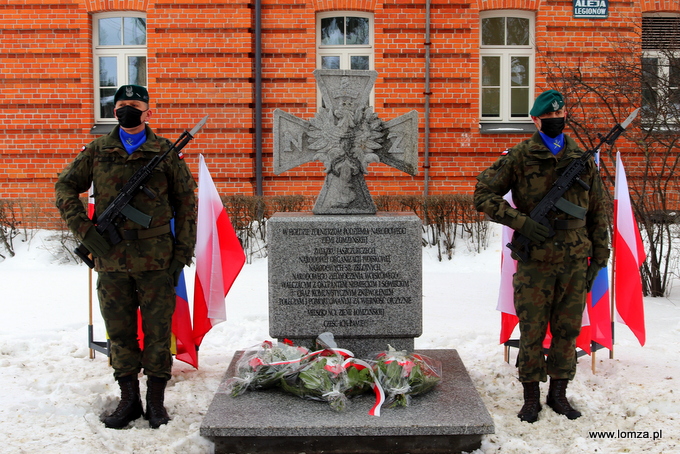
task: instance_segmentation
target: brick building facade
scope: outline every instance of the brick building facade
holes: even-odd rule
[[[0,25],[0,117],[3,127],[3,151],[0,157],[0,199],[30,199],[40,204],[40,226],[57,227],[53,190],[56,176],[86,143],[112,126],[108,102],[115,85],[136,81],[149,87],[154,114],[150,125],[160,134],[172,140],[208,113],[211,118],[198,137],[185,150],[190,167],[196,176],[199,152],[203,153],[221,194],[263,195],[302,194],[315,198],[324,180],[321,163],[309,163],[277,176],[272,171],[272,113],[277,107],[304,119],[312,118],[319,104],[313,73],[316,68],[374,69],[379,73],[374,90],[374,110],[385,121],[415,109],[419,115],[420,173],[414,178],[381,164],[371,164],[367,181],[371,194],[471,193],[476,175],[493,161],[501,150],[529,136],[533,128],[527,113],[536,94],[549,87],[549,62],[581,61],[596,69],[614,39],[640,40],[639,28],[644,15],[652,13],[680,13],[678,1],[560,0],[264,0],[254,3],[225,0],[4,0],[0,4],[3,19]],[[601,17],[576,17],[583,12]]]

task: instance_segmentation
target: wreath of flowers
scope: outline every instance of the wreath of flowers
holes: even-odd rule
[[[425,356],[392,349],[376,354],[370,362],[355,358],[351,351],[322,344],[324,348],[311,352],[303,347],[296,346],[288,339],[281,344],[266,341],[245,351],[236,366],[237,375],[227,380],[227,390],[234,398],[248,390],[268,389],[276,387],[302,398],[327,402],[333,410],[341,412],[347,409],[349,398],[373,391],[375,395],[375,403],[368,414],[379,416],[382,405],[392,406],[409,406],[411,397],[429,392],[441,381],[441,363]]]
[[[407,407],[410,403],[411,397],[429,392],[441,381],[441,363],[424,355],[416,354],[409,354],[405,351],[398,351],[390,350],[376,355],[373,362],[375,373],[386,395],[385,405],[389,408],[399,406]]]
[[[236,376],[229,379],[226,384],[228,392],[235,397],[242,394],[248,390],[268,389],[278,386],[281,379],[285,374],[290,373],[309,352],[307,348],[296,346],[289,340],[285,339],[282,344],[276,344],[270,341],[265,341],[260,344],[246,350],[238,361],[236,368]]]

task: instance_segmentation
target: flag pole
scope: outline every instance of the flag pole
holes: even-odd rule
[[[612,260],[612,283],[610,297],[610,308],[611,320],[612,342],[612,347],[609,354],[609,359],[614,359],[614,352],[615,330],[615,300],[616,278],[616,254],[613,253],[616,245],[612,244],[612,251],[613,255]]]
[[[612,232],[612,243],[611,247],[612,259],[612,270],[610,298],[610,312],[612,339],[612,347],[609,354],[609,359],[614,359],[615,326],[615,312],[616,266],[616,255],[615,251],[616,247],[616,232],[617,218],[616,220],[617,213],[616,196],[617,198],[616,185],[618,176],[617,174],[615,181],[614,208],[615,206],[614,213],[613,224],[614,228]],[[617,152],[617,161],[613,164],[618,171],[618,161],[619,157]]]
[[[595,343],[591,341],[591,369],[594,376],[596,373],[596,354]]]
[[[616,278],[616,252],[615,254],[616,244],[617,207],[616,200],[617,195],[616,188],[616,184],[618,179],[618,175],[616,175],[614,197],[614,210],[611,251],[612,255],[612,270],[610,294],[610,312],[612,343],[612,347],[609,353],[609,360],[614,359],[615,326],[615,300]],[[617,151],[617,157],[614,166],[617,171],[618,169],[618,161],[619,157]]]
[[[92,269],[88,267],[88,293],[89,313],[88,332],[92,334],[93,324],[93,310],[92,305],[93,301],[92,297],[93,283]],[[91,334],[89,334],[88,344],[89,350],[89,358],[93,360],[95,356],[94,351],[91,347],[92,343]]]

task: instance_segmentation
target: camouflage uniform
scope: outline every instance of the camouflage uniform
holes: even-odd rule
[[[546,381],[548,375],[557,379],[572,379],[576,368],[575,342],[580,330],[585,302],[588,258],[599,267],[605,266],[609,256],[608,239],[608,219],[606,209],[606,194],[597,167],[592,159],[580,177],[591,188],[587,191],[579,184],[573,185],[562,198],[586,210],[583,220],[559,210],[554,213],[553,225],[556,234],[540,244],[531,243],[528,262],[518,262],[518,269],[513,279],[515,308],[520,324],[519,380],[523,382]],[[527,215],[538,204],[567,165],[583,153],[573,139],[565,135],[565,148],[555,157],[544,144],[537,131],[531,138],[515,146],[479,175],[474,197],[476,208],[486,213],[493,220],[517,230],[522,227]],[[549,322],[553,338],[547,359],[543,356],[542,343]],[[511,190],[515,209],[501,197]]]
[[[100,306],[111,343],[111,355],[115,378],[136,374],[144,367],[145,374],[169,379],[172,361],[170,352],[171,322],[175,301],[173,278],[167,270],[173,258],[186,265],[191,264],[196,234],[195,190],[196,184],[185,162],[171,152],[156,168],[146,187],[155,194],[153,198],[145,192],[138,193],[130,203],[136,209],[152,217],[148,231],[128,218],[119,224],[118,230],[125,232],[125,239],[112,247],[106,256],[95,258],[95,268],[99,274],[97,286]],[[81,240],[92,224],[78,196],[94,183],[95,216],[103,212],[137,170],[149,162],[154,156],[167,150],[172,144],[166,139],[157,136],[146,126],[146,142],[129,156],[119,138],[119,125],[110,134],[98,138],[83,148],[77,157],[59,176],[56,185],[56,204],[71,231]],[[137,306],[141,309],[145,339],[145,351],[141,352],[137,343],[136,320]],[[175,218],[175,235],[174,239],[167,226]]]

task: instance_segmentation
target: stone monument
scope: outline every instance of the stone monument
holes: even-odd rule
[[[318,70],[314,73],[322,95],[323,106],[309,122],[277,109],[274,115],[274,171],[278,174],[313,160],[321,161],[325,167],[326,178],[312,213],[277,213],[268,222],[270,336],[277,338],[287,338],[311,348],[316,335],[332,331],[340,347],[351,349],[358,357],[388,349],[388,345],[397,349],[414,350],[414,338],[422,334],[421,220],[412,213],[382,213],[378,216],[364,178],[370,163],[382,162],[412,175],[417,175],[418,118],[416,110],[384,123],[369,106],[370,93],[377,76],[375,71]]]
[[[414,351],[414,338],[422,334],[422,238],[420,218],[410,213],[377,213],[364,178],[369,164],[380,162],[415,176],[417,172],[417,114],[416,110],[386,122],[377,117],[369,105],[370,92],[377,77],[376,71],[318,70],[314,73],[322,95],[323,104],[315,116],[307,121],[277,109],[274,114],[274,171],[278,174],[314,160],[323,162],[326,180],[311,213],[276,213],[267,223],[269,259],[269,335],[280,340],[287,338],[312,349],[318,334],[331,332],[338,347],[350,349],[358,359],[391,348]],[[454,453],[479,448],[482,434],[493,433],[493,423],[455,350],[417,350],[443,363],[442,382],[431,392],[414,400],[407,409],[385,411],[379,418],[367,414],[373,402],[363,396],[353,399],[353,410],[336,414],[326,407],[278,392],[254,392],[233,398],[220,387],[205,417],[200,432],[215,442],[215,452],[292,454],[301,452],[354,453]],[[225,381],[234,375],[241,352],[237,352],[225,376]]]

